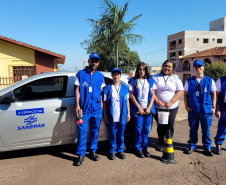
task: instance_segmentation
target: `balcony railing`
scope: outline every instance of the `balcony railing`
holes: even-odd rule
[[[176,49],[176,45],[172,45],[171,47],[170,45],[170,50],[172,50]]]

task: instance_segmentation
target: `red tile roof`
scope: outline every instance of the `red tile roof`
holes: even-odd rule
[[[15,40],[10,38],[5,37],[0,35],[0,40],[2,40],[8,42],[24,47],[38,51],[44,53],[54,56],[61,59],[65,60],[65,55],[58,54],[44,49],[42,49],[38,47],[34,46],[18,41]]]
[[[209,49],[195,53],[181,57],[182,58],[191,58],[200,57],[213,56],[226,55],[226,47],[216,47]]]

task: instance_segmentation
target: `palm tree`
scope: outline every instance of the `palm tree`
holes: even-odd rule
[[[115,49],[116,55],[116,67],[118,67],[119,44],[123,42],[125,42],[129,44],[133,44],[140,43],[142,40],[142,36],[131,33],[133,29],[134,31],[135,22],[138,18],[142,16],[142,14],[136,16],[128,22],[124,22],[125,16],[128,10],[128,2],[125,3],[124,6],[119,8],[117,4],[115,4],[110,0],[103,0],[103,7],[102,7],[104,10],[101,19],[93,20],[95,19],[88,19],[93,27],[93,33],[91,34],[95,35],[93,43],[96,46],[101,44],[101,45],[105,44],[108,47]]]

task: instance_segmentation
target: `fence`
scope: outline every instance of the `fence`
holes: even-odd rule
[[[14,82],[14,81],[13,77],[1,77],[0,75],[0,89],[1,89],[13,84]]]

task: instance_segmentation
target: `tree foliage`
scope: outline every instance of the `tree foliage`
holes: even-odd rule
[[[217,79],[222,76],[226,75],[226,64],[222,62],[218,61],[210,64],[206,63],[205,62],[205,66],[204,75],[211,77],[212,77],[215,82],[216,82]]]
[[[101,70],[108,71],[119,64],[119,67],[121,67],[127,72],[136,67],[132,64],[136,64],[139,60],[139,55],[135,52],[131,52],[127,44],[134,44],[142,42],[142,36],[131,33],[133,29],[134,31],[135,21],[142,15],[135,16],[134,18],[127,22],[124,21],[126,14],[128,10],[128,2],[125,3],[123,7],[119,7],[118,5],[114,3],[110,0],[102,0],[103,4],[101,8],[103,12],[100,19],[88,19],[88,20],[93,28],[91,35],[89,40],[86,40],[81,43],[81,46],[87,49],[87,53],[97,52],[100,56],[103,61],[100,65]]]

